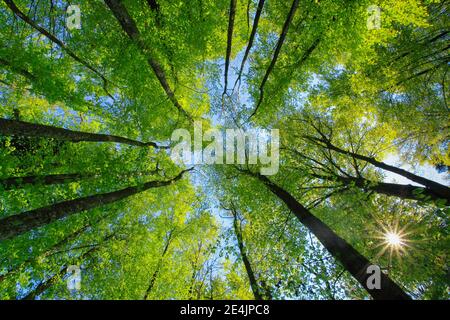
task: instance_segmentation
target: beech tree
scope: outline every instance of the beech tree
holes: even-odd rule
[[[381,299],[448,299],[449,151],[449,53],[448,2],[443,0],[401,0],[391,3],[384,1],[236,0],[169,1],[165,0],[44,1],[2,0],[0,6],[0,299]],[[231,163],[206,164],[204,151],[220,144],[244,149]],[[192,141],[193,163],[174,158],[176,129],[198,140]],[[69,290],[66,285],[72,264],[81,268],[80,289]],[[268,176],[259,174],[266,165],[264,156],[276,159],[278,171]],[[69,23],[68,5],[78,5],[80,26]],[[247,135],[243,141],[226,141],[228,128]],[[380,287],[371,284],[372,276],[379,276]],[[279,130],[279,150],[276,139],[269,130]],[[211,154],[218,158],[227,151],[217,149]]]

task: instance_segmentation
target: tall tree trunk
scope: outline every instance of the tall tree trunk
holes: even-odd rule
[[[185,110],[179,102],[174,93],[167,80],[167,78],[162,66],[155,59],[153,56],[153,50],[145,44],[141,37],[140,33],[134,20],[129,14],[124,5],[118,0],[104,0],[104,1],[120,24],[123,30],[128,36],[138,47],[143,55],[147,58],[147,62],[154,72],[157,78],[172,104],[188,119],[192,122],[193,120],[192,116]]]
[[[23,188],[27,185],[45,185],[62,184],[70,182],[77,181],[90,176],[78,173],[72,174],[61,174],[41,175],[18,177],[9,177],[11,178],[0,179],[0,189],[7,190],[19,189]]]
[[[21,177],[19,176],[0,179],[0,190],[9,190],[25,188],[28,185],[46,185],[63,184],[71,182],[78,181],[84,179],[92,179],[100,177],[100,173],[87,172],[83,173],[63,174],[38,175]],[[117,176],[123,179],[128,178],[133,175],[140,175],[138,176],[156,174],[159,170],[158,166],[155,170],[145,171],[133,171],[122,174]]]
[[[0,135],[6,135],[47,138],[52,138],[58,140],[76,142],[112,142],[144,147],[150,146],[161,149],[167,149],[167,146],[160,146],[154,142],[142,142],[118,136],[105,134],[97,134],[71,130],[47,125],[35,124],[21,121],[6,119],[0,119]]]
[[[428,189],[441,198],[445,199],[450,202],[450,188],[446,186],[441,184],[417,175],[405,170],[385,163],[377,160],[375,158],[366,156],[342,149],[332,144],[330,140],[324,137],[320,138],[305,136],[310,140],[323,146],[329,149],[345,155],[348,155],[352,157],[369,163],[373,165],[378,168],[395,173],[417,183],[427,187]]]
[[[166,254],[173,239],[173,232],[175,231],[175,227],[169,231],[168,237],[164,246],[164,247],[163,251],[160,257],[155,270],[150,280],[149,285],[143,298],[146,301],[154,286],[159,273],[162,266],[163,260]]]
[[[237,240],[239,251],[247,273],[251,288],[255,299],[258,300],[264,300],[259,286],[250,262],[247,255],[245,246],[243,242],[241,230],[238,221],[237,211],[232,204],[231,209],[233,216],[233,226],[234,230]]]
[[[340,262],[343,266],[365,289],[374,299],[386,300],[390,299],[394,300],[407,300],[411,299],[401,288],[386,275],[382,271],[380,275],[381,285],[381,289],[370,289],[366,283],[370,275],[367,273],[367,269],[372,263],[332,230],[327,225],[317,218],[288,192],[271,181],[266,177],[256,173],[249,173],[261,181],[273,193],[286,204],[286,205],[294,214],[301,223],[308,228],[324,246],[336,260]]]
[[[183,170],[182,172],[172,179],[165,181],[150,181],[141,186],[132,186],[121,190],[65,201],[48,206],[10,216],[0,219],[0,241],[14,237],[36,228],[40,227],[76,213],[112,203],[142,192],[152,188],[156,188],[170,185],[180,179],[187,170]]]
[[[400,184],[371,181],[363,178],[351,177],[344,177],[339,175],[331,176],[312,174],[314,177],[325,180],[342,182],[344,185],[348,186],[352,185],[370,191],[400,198],[405,199],[421,201],[429,199],[434,201],[442,199],[447,200],[436,194],[430,189],[417,186]],[[446,203],[450,203],[448,199]]]
[[[97,219],[93,222],[89,222],[85,224],[73,232],[64,237],[59,241],[44,252],[36,256],[31,256],[23,262],[15,266],[8,269],[6,273],[0,275],[0,283],[6,278],[13,275],[19,271],[22,267],[41,259],[42,259],[56,253],[60,250],[67,244],[76,238],[83,233],[90,227],[96,224],[110,215],[108,214]]]
[[[237,78],[235,82],[235,87],[242,75],[243,70],[247,59],[251,49],[253,45],[254,39],[256,35],[257,30],[260,17],[264,4],[265,0],[259,0],[252,27],[251,33],[249,39],[248,44],[245,51],[241,64]]]
[[[228,82],[228,74],[232,47],[232,43],[234,24],[235,16],[236,12],[236,8],[237,0],[230,0],[229,13],[228,29],[227,36],[227,44],[225,60],[224,81],[224,88],[222,96],[226,94]]]
[[[57,45],[66,53],[76,61],[81,64],[101,78],[103,82],[103,88],[107,95],[113,99],[112,95],[108,91],[107,87],[109,80],[100,72],[88,62],[77,55],[60,40],[54,35],[44,28],[40,26],[23,12],[20,10],[12,0],[4,0],[5,3],[14,14],[22,20],[41,34],[48,38],[51,42]]]
[[[251,119],[257,112],[263,100],[264,96],[264,88],[269,76],[273,69],[275,65],[284,42],[288,32],[290,24],[293,19],[299,4],[299,0],[293,0],[290,10],[283,26],[282,31],[279,38],[270,64],[264,76],[259,88],[260,94],[258,101],[255,108],[251,114],[248,119]]]
[[[38,296],[43,293],[60,280],[67,272],[69,264],[65,264],[67,265],[62,266],[59,271],[52,276],[46,280],[38,284],[36,288],[27,294],[22,300],[33,300]],[[103,244],[110,240],[115,236],[115,232],[103,238],[102,242],[91,246],[91,248],[86,251],[80,256],[73,260],[70,264],[73,264],[79,261],[87,258],[97,251],[101,248]]]

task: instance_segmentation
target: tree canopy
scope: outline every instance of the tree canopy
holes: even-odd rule
[[[1,0],[0,5],[0,299],[449,299],[449,216],[450,208],[449,165],[450,112],[449,105],[450,24],[447,0],[348,0],[145,0],[45,1]],[[205,131],[279,132],[279,145],[268,135],[262,148],[278,160],[276,174],[264,175],[264,160],[250,162],[251,143],[244,141],[244,161],[230,164],[184,163],[173,159],[173,133],[180,128],[195,137],[199,123]],[[370,266],[380,267],[380,288],[370,285]],[[80,269],[79,288],[68,287],[74,266]],[[210,145],[206,138],[196,148]]]

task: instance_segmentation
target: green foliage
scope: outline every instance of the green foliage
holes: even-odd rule
[[[234,26],[228,91],[222,96],[229,8],[229,0],[158,1],[159,9],[152,9],[146,1],[125,0],[121,1],[140,30],[141,42],[131,41],[104,1],[78,1],[81,11],[81,29],[66,28],[66,1],[13,1],[35,23],[60,40],[63,47],[16,16],[4,1],[0,5],[0,117],[79,131],[106,134],[169,146],[172,132],[180,127],[193,131],[192,123],[173,105],[149,61],[150,55],[161,67],[171,89],[184,110],[208,128],[281,129],[280,172],[270,178],[373,263],[380,265],[408,294],[417,299],[448,299],[449,199],[436,194],[429,186],[415,185],[409,195],[398,190],[411,190],[400,183],[387,190],[392,173],[354,155],[362,155],[380,162],[393,159],[420,176],[424,168],[434,167],[447,172],[450,165],[449,142],[449,19],[447,2],[438,0],[358,1],[328,0],[300,1],[277,59],[265,85],[261,108],[249,119],[261,94],[260,88],[291,7],[291,1],[266,1],[257,28],[257,35],[239,83],[233,87],[249,37],[257,1],[238,1]],[[56,139],[2,135],[0,139],[0,219],[65,201],[112,192],[135,186],[141,192],[116,202],[81,211],[0,243],[0,299],[21,299],[34,292],[41,299],[144,299],[186,299],[254,299],[248,272],[244,266],[228,205],[233,204],[238,212],[243,246],[259,287],[268,299],[337,299],[368,298],[367,293],[272,192],[242,170],[257,172],[259,166],[197,166],[186,176],[166,187],[144,190],[145,182],[170,180],[186,168],[172,161],[168,150],[111,143],[61,141]],[[46,185],[44,178],[6,191],[1,181],[10,177],[44,176],[79,173],[79,179]],[[403,231],[405,247],[393,252],[383,248],[383,233],[396,227]],[[82,271],[81,291],[67,290],[65,267],[78,264]],[[379,6],[382,20],[377,28],[368,28],[368,6]]]

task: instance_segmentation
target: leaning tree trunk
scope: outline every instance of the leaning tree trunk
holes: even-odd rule
[[[435,194],[441,198],[445,199],[450,203],[450,188],[446,186],[436,182],[417,175],[405,170],[385,163],[377,160],[375,158],[366,156],[345,150],[342,149],[336,146],[329,141],[323,138],[322,139],[308,136],[306,138],[327,148],[342,154],[347,155],[352,157],[369,163],[373,165],[378,168],[397,174],[417,183],[427,187],[431,192]]]
[[[36,124],[20,121],[0,118],[0,135],[10,136],[24,136],[29,137],[52,138],[56,140],[75,142],[112,142],[144,147],[150,146],[161,149],[167,149],[167,146],[160,146],[154,142],[143,142],[113,135],[103,134],[99,134],[77,131],[46,125]]]
[[[150,280],[149,285],[144,295],[143,299],[146,300],[152,291],[162,266],[163,260],[166,254],[173,239],[173,233],[175,229],[171,229],[169,232],[168,239],[167,239],[162,253],[160,257],[155,270]]]
[[[27,259],[18,265],[9,268],[4,274],[0,275],[0,283],[6,278],[11,276],[17,273],[22,267],[41,259],[42,259],[56,253],[61,249],[67,244],[75,239],[83,233],[90,227],[96,224],[110,215],[108,214],[99,218],[92,222],[88,222],[73,232],[69,234],[63,238],[44,252],[36,256],[32,256]]]
[[[340,182],[347,186],[351,186],[353,185],[360,188],[389,196],[397,197],[403,199],[421,201],[428,200],[437,201],[442,199],[446,200],[441,197],[428,188],[417,186],[401,184],[371,181],[364,178],[350,177],[345,177],[337,175],[331,176],[312,174],[314,177],[325,180]],[[449,199],[446,203],[450,203]]]
[[[57,272],[52,276],[46,280],[38,284],[36,288],[30,292],[24,297],[20,300],[33,300],[38,296],[43,293],[55,284],[66,274],[69,265],[65,265]],[[84,259],[85,258],[99,249],[99,246],[94,246],[83,254],[80,258],[80,259]]]
[[[46,185],[63,184],[80,180],[87,177],[91,177],[94,175],[77,173],[71,174],[61,174],[39,175],[19,177],[11,177],[3,179],[0,179],[0,190],[2,189],[6,191],[16,189],[20,189],[25,187],[28,185]]]
[[[191,122],[193,122],[192,116],[185,110],[176,97],[174,92],[169,84],[163,67],[155,58],[154,50],[150,47],[146,45],[142,38],[136,23],[132,17],[131,17],[126,8],[120,0],[104,0],[105,4],[108,6],[112,13],[119,23],[122,29],[127,35],[137,46],[142,54],[147,60],[149,66],[150,66],[169,99],[176,108]]]
[[[233,219],[233,226],[234,230],[237,240],[239,251],[246,270],[252,291],[255,299],[258,300],[263,300],[261,292],[252,267],[247,255],[245,247],[243,242],[242,235],[237,219],[237,214],[236,210],[232,207]]]
[[[82,173],[60,174],[41,175],[25,176],[21,177],[19,176],[0,179],[0,190],[4,190],[7,191],[15,189],[20,189],[24,188],[28,185],[38,186],[41,185],[48,185],[63,184],[71,182],[78,181],[84,179],[92,179],[100,177],[100,173],[88,172]],[[137,175],[141,176],[154,174],[159,171],[158,166],[155,170],[137,171],[133,171],[127,172],[123,174],[117,175],[122,179],[126,179],[133,175]]]
[[[33,300],[38,296],[43,293],[60,280],[67,272],[69,264],[65,264],[67,265],[62,266],[59,271],[58,271],[52,276],[46,280],[39,283],[34,290],[31,291],[24,297],[20,300]],[[90,256],[101,248],[101,246],[111,239],[115,236],[115,232],[114,232],[103,238],[102,242],[94,245],[80,256],[71,262],[70,264],[73,264],[80,260],[82,260]]]
[[[381,285],[380,289],[372,289],[368,287],[367,281],[370,275],[367,273],[367,269],[372,263],[332,230],[328,226],[315,216],[306,208],[301,204],[288,192],[271,181],[266,177],[259,174],[250,173],[256,177],[267,186],[269,190],[282,200],[302,224],[308,228],[324,246],[336,260],[340,262],[343,266],[365,289],[374,299],[387,300],[407,300],[411,299],[401,288],[386,275],[381,272],[380,275]]]
[[[156,188],[170,185],[181,178],[185,172],[190,170],[184,170],[172,179],[165,181],[150,181],[141,186],[132,186],[121,190],[65,201],[48,206],[36,209],[10,216],[0,219],[0,241],[14,237],[34,229],[51,223],[68,216],[72,215],[81,211],[87,210],[115,202],[147,190],[151,188]]]

